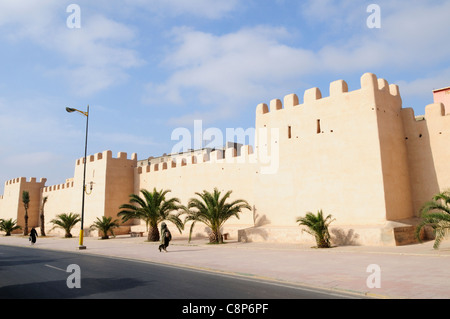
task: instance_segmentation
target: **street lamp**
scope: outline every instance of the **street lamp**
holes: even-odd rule
[[[83,245],[84,229],[83,231],[84,217],[85,195],[86,185],[85,187],[86,171],[86,163],[87,151],[88,131],[89,109],[89,104],[87,107],[87,111],[85,112],[81,111],[77,109],[66,107],[66,111],[70,113],[74,112],[78,112],[86,116],[86,130],[85,143],[84,164],[83,182],[82,201],[82,206],[81,221],[81,225],[79,241],[79,249],[86,249],[86,246]]]

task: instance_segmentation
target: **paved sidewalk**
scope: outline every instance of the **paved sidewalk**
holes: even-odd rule
[[[87,250],[78,250],[78,238],[67,239],[58,237],[39,238],[32,249],[49,249],[69,251],[81,254],[92,254],[134,259],[222,272],[297,284],[312,287],[348,292],[382,298],[446,299],[450,297],[450,242],[443,242],[439,251],[432,248],[433,242],[399,247],[377,247],[347,246],[328,249],[317,249],[296,244],[241,243],[230,241],[223,245],[209,245],[206,240],[195,240],[189,243],[185,240],[173,240],[166,253],[158,252],[158,243],[148,243],[144,237],[119,236],[108,240],[88,237],[83,240]],[[0,236],[0,245],[10,245],[31,247],[27,237],[16,235],[10,237]],[[374,273],[367,271],[369,265],[378,265],[380,270],[380,288],[368,288],[367,281]]]

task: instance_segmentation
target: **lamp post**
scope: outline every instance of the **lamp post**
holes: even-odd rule
[[[66,107],[66,111],[70,113],[74,112],[78,112],[86,116],[86,131],[85,142],[84,163],[83,181],[82,196],[82,204],[81,221],[81,225],[79,241],[79,249],[86,249],[86,246],[83,245],[84,229],[83,230],[84,220],[84,216],[85,196],[85,192],[86,188],[85,184],[86,174],[86,163],[87,151],[88,131],[89,109],[89,104],[87,107],[87,111],[85,112],[81,111],[77,109]]]

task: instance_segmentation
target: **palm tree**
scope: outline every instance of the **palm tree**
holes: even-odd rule
[[[13,222],[12,218],[7,220],[3,219],[0,219],[0,230],[6,232],[5,236],[11,236],[11,232],[17,229],[21,229],[21,226],[17,225],[17,221],[15,219]]]
[[[223,239],[220,230],[221,228],[229,218],[233,216],[239,219],[239,214],[244,208],[250,210],[251,208],[247,201],[240,199],[227,203],[232,191],[228,191],[223,197],[220,197],[221,193],[216,187],[212,194],[204,189],[203,193],[195,193],[201,199],[193,198],[190,199],[187,207],[183,208],[186,214],[185,223],[192,220],[192,224],[190,228],[189,239],[190,242],[193,229],[195,225],[198,221],[203,223],[211,229],[210,239],[210,243],[223,243]]]
[[[303,217],[298,217],[296,221],[301,225],[306,226],[306,229],[301,230],[314,236],[317,244],[318,248],[330,248],[330,235],[328,229],[329,224],[334,220],[330,214],[324,218],[322,210],[319,210],[316,216],[313,213],[309,212]]]
[[[442,241],[450,231],[450,191],[448,190],[437,194],[433,196],[432,200],[427,202],[422,206],[421,211],[422,220],[420,224],[416,227],[416,236],[419,241],[421,241],[420,235],[422,228],[426,226],[430,226],[433,230],[435,235],[434,249],[438,249]]]
[[[178,198],[166,198],[167,193],[171,190],[163,190],[157,191],[155,187],[152,192],[145,189],[140,190],[143,198],[136,194],[130,194],[129,204],[124,204],[119,207],[121,210],[117,215],[121,217],[124,222],[135,218],[144,220],[149,229],[148,234],[148,241],[154,242],[159,241],[160,237],[158,226],[159,223],[166,220],[174,224],[178,229],[181,232],[184,227],[183,223],[179,217],[180,213],[172,213],[172,212],[181,208],[180,201]]]
[[[41,236],[46,236],[45,231],[45,222],[44,211],[44,207],[48,199],[48,196],[44,196],[46,197],[43,197],[42,205],[40,209],[40,228]]]
[[[23,191],[22,194],[22,201],[24,206],[25,212],[24,218],[25,222],[24,229],[24,235],[28,235],[28,211],[30,199],[29,192],[27,191]]]
[[[120,227],[119,220],[115,219],[117,220],[112,221],[112,217],[101,216],[103,217],[101,219],[97,217],[97,220],[89,227],[92,229],[98,229],[102,234],[102,235],[101,239],[107,239],[109,238],[108,233],[109,232],[114,236],[115,236],[113,230],[115,228]]]
[[[65,238],[70,238],[72,237],[71,230],[81,219],[79,214],[75,214],[71,213],[67,214],[63,213],[56,216],[56,218],[51,220],[51,221],[55,226],[51,229],[57,228],[61,228],[65,230]]]

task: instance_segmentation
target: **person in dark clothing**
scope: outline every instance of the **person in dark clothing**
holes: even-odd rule
[[[167,252],[167,248],[172,237],[171,238],[171,234],[166,224],[163,222],[161,225],[161,238],[159,247],[159,251],[163,250],[166,252]]]
[[[32,227],[32,231],[31,229],[29,240],[31,241],[31,245],[34,245],[36,242],[36,240],[38,236],[37,232],[34,227],[33,229]]]

